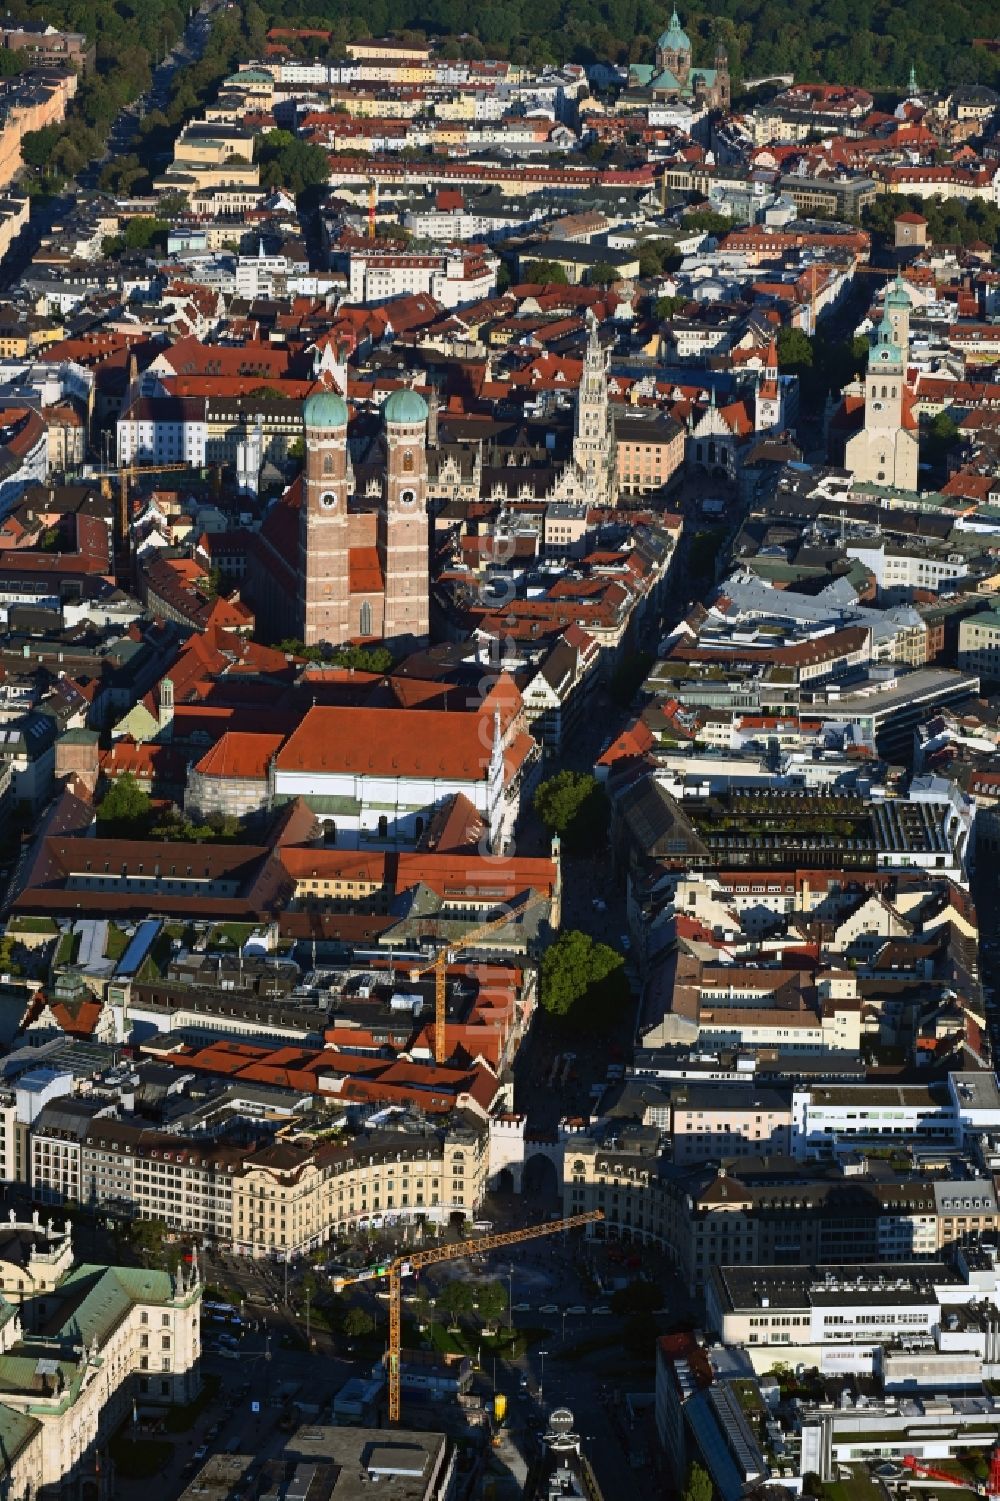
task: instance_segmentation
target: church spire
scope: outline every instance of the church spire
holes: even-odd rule
[[[760,385],[760,391],[763,396],[772,397],[777,395],[778,387],[778,363],[776,342],[773,337],[769,343],[765,358]]]
[[[573,453],[574,463],[582,481],[585,498],[589,503],[606,504],[613,492],[616,463],[612,422],[609,404],[608,373],[608,357],[600,341],[598,321],[592,308],[588,308],[586,315],[588,335],[580,383],[577,393]]]

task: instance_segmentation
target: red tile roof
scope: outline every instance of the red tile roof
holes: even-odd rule
[[[384,583],[380,559],[376,547],[353,547],[349,553],[349,586],[351,594],[380,593],[384,588]]]
[[[224,779],[265,780],[269,763],[283,742],[284,736],[280,734],[257,734],[228,730],[195,766],[194,770],[202,775],[218,777]]]
[[[490,735],[481,733],[482,716],[454,714],[428,710],[405,710],[318,706],[311,709],[277,756],[278,771],[328,771],[383,776],[406,776],[481,781],[486,779],[490,757]]]

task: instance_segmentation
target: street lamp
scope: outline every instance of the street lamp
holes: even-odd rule
[[[512,1264],[509,1264],[508,1271],[509,1297],[508,1295],[508,1326],[509,1332],[512,1331],[512,1288],[513,1268]]]
[[[565,1344],[565,1323],[567,1311],[564,1307],[561,1315],[562,1325],[561,1342]]]
[[[544,1361],[546,1356],[549,1352],[546,1350],[540,1350],[539,1353],[541,1363],[539,1383],[539,1401],[543,1401],[544,1391]]]

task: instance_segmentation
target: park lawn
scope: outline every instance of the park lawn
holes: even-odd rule
[[[72,964],[75,960],[80,946],[81,936],[78,932],[69,931],[62,934],[53,961],[56,966]]]
[[[879,1501],[881,1494],[879,1487],[872,1479],[863,1465],[853,1466],[849,1478],[825,1483],[823,1487],[823,1496],[831,1501]]]
[[[445,1354],[491,1357],[495,1356],[507,1359],[518,1359],[531,1346],[551,1337],[552,1331],[545,1328],[514,1329],[512,1333],[503,1327],[495,1334],[484,1334],[481,1329],[447,1327],[436,1321],[424,1331],[423,1339],[434,1349]]]
[[[120,959],[127,949],[129,940],[126,934],[115,923],[109,923],[105,948],[105,958],[114,961]]]
[[[226,922],[218,925],[212,932],[209,939],[209,947],[220,945],[226,945],[241,948],[254,931],[254,926],[250,924],[233,922]]]

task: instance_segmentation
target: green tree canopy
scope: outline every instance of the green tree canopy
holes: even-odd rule
[[[439,1305],[446,1314],[455,1319],[472,1312],[475,1300],[470,1285],[458,1278],[454,1278],[446,1283],[442,1289],[437,1300]]]
[[[579,930],[571,929],[562,932],[544,954],[541,967],[541,1004],[550,1014],[565,1017],[571,1014],[582,1019],[581,1013],[596,1017],[625,1003],[629,996],[629,987],[624,971],[624,959],[620,953]]]
[[[922,456],[925,461],[942,469],[946,468],[948,454],[958,443],[960,436],[960,429],[949,413],[943,411],[936,414],[927,425],[926,430],[921,433]]]
[[[148,216],[138,216],[128,220],[124,232],[125,247],[130,250],[146,250],[157,244],[165,246],[169,225],[166,220]]]
[[[337,646],[331,651],[329,660],[332,664],[364,672],[382,674],[390,672],[395,661],[392,651],[384,646],[372,646],[368,647],[349,645]]]
[[[672,317],[686,305],[689,299],[683,296],[661,296],[655,300],[655,313],[658,320],[663,321]]]
[[[714,235],[727,233],[733,229],[734,225],[731,218],[708,209],[696,209],[685,213],[682,220],[682,227],[686,230],[692,230]]]
[[[798,373],[813,365],[813,348],[809,337],[799,328],[784,326],[779,332],[776,343],[779,367],[782,371]]]
[[[613,1311],[620,1315],[653,1313],[663,1307],[664,1299],[662,1291],[655,1283],[645,1280],[638,1280],[621,1289],[616,1290],[612,1295],[610,1301]]]
[[[310,187],[325,185],[329,176],[329,164],[327,153],[320,147],[301,140],[286,130],[272,130],[260,137],[257,144],[256,156],[260,165],[262,185],[271,188],[283,188],[297,196]]]
[[[365,1337],[373,1333],[376,1327],[375,1319],[367,1310],[355,1304],[346,1313],[343,1326],[345,1335],[351,1338]]]
[[[607,286],[619,279],[620,273],[614,265],[606,261],[601,261],[591,267],[588,276],[588,280],[591,285],[602,286]]]
[[[152,805],[149,796],[139,786],[134,776],[127,771],[111,785],[96,809],[97,823],[102,826],[102,832],[114,835],[134,834],[146,825],[149,819]]]
[[[507,1310],[507,1288],[500,1281],[491,1281],[483,1284],[477,1289],[476,1302],[479,1315],[486,1325],[496,1325]]]
[[[690,1466],[683,1495],[685,1501],[713,1501],[714,1489],[711,1478],[702,1465],[695,1461]]]
[[[569,853],[583,853],[602,846],[606,838],[609,812],[606,796],[593,774],[564,769],[538,786],[533,801],[533,806],[550,834],[557,834],[564,840]]]
[[[525,283],[542,284],[567,285],[568,281],[565,269],[561,264],[547,260],[539,260],[526,263],[522,269],[521,278]]]

